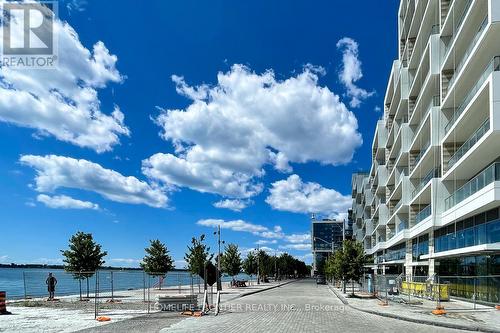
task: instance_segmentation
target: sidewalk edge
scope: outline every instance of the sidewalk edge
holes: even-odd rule
[[[500,333],[500,331],[496,330],[491,330],[480,327],[474,326],[466,326],[458,324],[447,323],[441,322],[436,322],[427,320],[415,319],[413,318],[386,313],[378,312],[378,311],[362,309],[349,304],[346,298],[335,290],[335,288],[332,288],[329,283],[328,287],[343,304],[346,305],[355,310],[380,316],[405,321],[432,326],[435,326],[447,328],[464,330],[471,331],[475,331],[489,333]]]

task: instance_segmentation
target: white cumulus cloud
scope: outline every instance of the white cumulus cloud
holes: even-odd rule
[[[59,188],[71,188],[85,190],[95,192],[110,200],[121,203],[144,204],[154,207],[166,207],[168,202],[167,195],[159,188],[131,176],[127,177],[113,170],[103,168],[101,165],[82,159],[76,159],[68,157],[52,155],[43,156],[27,155],[23,155],[20,159],[21,163],[34,168],[37,174],[35,178],[36,190],[40,192],[52,192]]]
[[[165,109],[154,120],[162,128],[161,137],[172,142],[176,153],[158,153],[143,161],[143,172],[150,178],[181,187],[187,187],[199,191],[219,194],[231,198],[249,198],[261,192],[263,188],[260,178],[265,174],[264,167],[269,164],[281,172],[292,172],[291,163],[306,163],[312,161],[333,165],[345,164],[351,161],[354,151],[362,142],[356,118],[329,88],[320,86],[318,82],[319,69],[307,65],[301,73],[279,81],[272,70],[259,74],[242,65],[233,65],[229,71],[218,73],[216,86],[201,85],[190,87],[181,76],[172,76],[177,92],[191,99],[191,104],[184,109]]]
[[[232,199],[226,199],[213,203],[214,207],[218,208],[222,208],[229,209],[234,211],[239,212],[246,208],[246,207],[252,202],[248,200]]]
[[[276,244],[277,242],[277,240],[275,239],[271,240],[267,239],[260,239],[256,241],[255,244],[260,245],[272,244]]]
[[[204,219],[197,222],[198,225],[210,227],[216,227],[220,225],[221,229],[229,229],[235,231],[242,231],[256,234],[268,230],[265,226],[254,224],[241,220],[237,220],[227,221],[219,219]]]
[[[307,250],[311,250],[311,244],[309,243],[297,243],[295,244],[290,244],[280,245],[279,248],[282,249],[288,249],[304,251]]]
[[[309,233],[306,233],[302,234],[294,234],[288,235],[285,237],[287,242],[294,243],[301,243],[305,242],[310,241],[310,237],[311,237]]]
[[[360,80],[363,76],[361,66],[361,62],[359,59],[359,47],[357,42],[351,38],[345,37],[338,41],[336,45],[338,49],[342,51],[343,55],[343,62],[339,77],[342,83],[347,88],[347,96],[351,98],[350,106],[355,108],[361,105],[362,101],[373,95],[374,91],[370,92],[357,86],[356,82]]]
[[[343,195],[335,190],[322,187],[320,184],[312,182],[304,183],[298,175],[294,174],[283,180],[277,181],[271,184],[270,194],[265,200],[273,209],[298,213],[323,213],[329,215],[343,213],[352,205],[352,200],[350,195]]]
[[[56,19],[53,29],[58,42],[58,63],[53,69],[17,69],[6,66],[0,66],[0,121],[35,129],[37,137],[52,136],[60,140],[100,152],[109,151],[115,145],[119,143],[121,135],[129,136],[129,129],[123,124],[124,116],[117,105],[110,113],[103,113],[97,90],[105,87],[110,83],[119,83],[123,81],[123,77],[116,68],[117,57],[111,54],[103,42],[97,41],[91,51],[81,44],[77,32],[67,23]],[[22,21],[15,14],[10,21],[12,25],[19,25]],[[14,34],[11,38],[23,38],[23,36]],[[0,39],[3,39],[3,29],[0,29]],[[0,18],[5,19],[2,12]]]
[[[59,209],[59,208],[64,209],[88,209],[97,210],[100,208],[97,204],[87,201],[78,200],[68,196],[64,195],[54,196],[50,196],[45,194],[41,194],[37,196],[37,201],[42,203],[50,208]]]

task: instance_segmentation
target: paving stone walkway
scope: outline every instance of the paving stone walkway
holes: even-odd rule
[[[388,318],[362,312],[344,305],[327,285],[316,285],[312,279],[298,281],[281,287],[233,300],[222,304],[222,313],[218,316],[211,315],[198,318],[187,318],[162,329],[161,333],[176,332],[233,332],[244,333],[271,332],[275,333],[280,332],[382,332],[461,332],[452,329],[430,326]]]

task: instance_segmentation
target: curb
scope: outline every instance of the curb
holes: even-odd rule
[[[278,285],[272,286],[268,288],[265,288],[249,292],[241,294],[226,300],[220,303],[225,303],[236,299],[248,296],[262,292],[277,288],[297,281],[300,279],[295,279],[297,280],[292,280],[284,282]]]
[[[368,310],[359,308],[349,304],[346,298],[329,285],[328,286],[329,288],[342,303],[346,305],[355,310],[367,313],[389,318],[405,321],[421,324],[432,326],[442,327],[447,328],[464,330],[491,333],[499,333],[500,331],[496,330],[492,330],[484,328],[472,326],[466,326],[458,324],[431,321],[429,320],[415,319],[408,317],[400,316],[388,313],[384,313],[372,310]]]

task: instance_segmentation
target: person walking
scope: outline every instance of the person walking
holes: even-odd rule
[[[55,292],[55,288],[57,284],[57,280],[50,271],[49,274],[46,280],[49,296],[48,300],[51,301],[55,300],[54,299]]]

